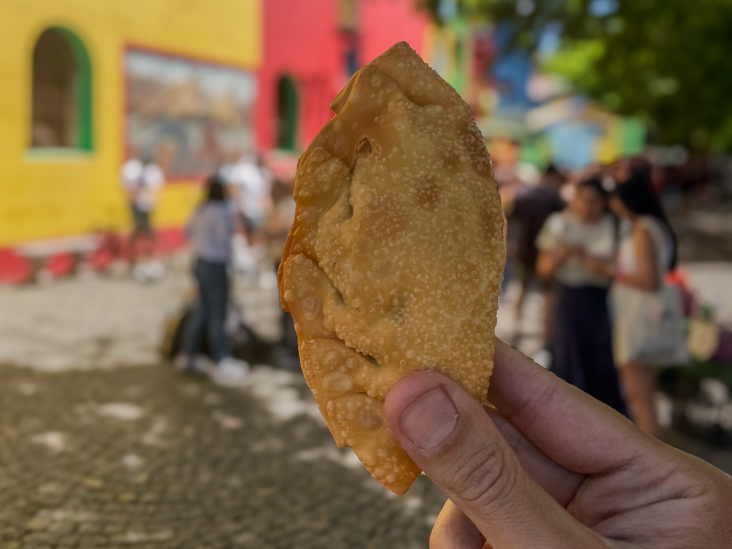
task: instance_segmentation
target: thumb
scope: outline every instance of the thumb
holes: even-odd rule
[[[395,384],[385,399],[384,412],[392,431],[405,450],[424,471],[471,520],[494,549],[553,548],[584,548],[605,547],[598,536],[575,520],[524,472],[514,454],[480,404],[451,379],[432,371],[411,373]]]

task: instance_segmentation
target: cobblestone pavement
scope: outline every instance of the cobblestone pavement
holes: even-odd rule
[[[396,498],[371,479],[351,451],[337,449],[301,376],[257,365],[246,389],[219,389],[205,380],[183,377],[160,363],[157,352],[164,317],[178,308],[189,286],[184,257],[171,260],[169,276],[159,284],[139,285],[122,278],[69,279],[44,287],[0,288],[0,365],[0,459],[0,548],[101,548],[124,547],[165,548],[417,548],[426,547],[431,528],[445,496],[422,476],[406,497]],[[234,291],[249,323],[264,337],[276,338],[278,327],[278,300],[271,276],[255,281],[238,278]]]
[[[170,260],[168,277],[159,284],[138,285],[125,278],[101,277],[63,280],[48,286],[0,288],[0,374],[0,549],[81,548],[326,548],[424,548],[444,496],[423,476],[404,498],[394,497],[372,480],[349,450],[337,450],[300,375],[257,365],[245,389],[219,389],[205,380],[182,377],[160,362],[156,351],[165,315],[178,309],[190,285],[184,256]],[[249,323],[265,338],[277,338],[277,290],[270,275],[256,281],[237,279],[235,293]],[[732,472],[731,454],[675,435],[672,442]],[[730,279],[729,266],[694,266],[713,299]],[[526,345],[537,345],[537,312],[542,307],[540,295],[530,295],[523,327]],[[507,337],[513,329],[511,311],[515,290],[510,285],[501,305],[499,333]]]
[[[422,476],[406,497],[398,498],[383,489],[368,475],[351,452],[338,449],[320,420],[299,375],[262,368],[255,369],[251,388],[240,390],[219,389],[205,381],[182,377],[167,367],[159,366],[105,371],[72,371],[52,374],[10,367],[0,369],[0,547],[7,548],[238,548],[424,548],[445,496]]]
[[[70,369],[106,369],[154,364],[158,361],[158,352],[165,317],[178,311],[193,286],[186,267],[188,261],[184,254],[169,260],[169,274],[161,283],[137,284],[123,276],[88,275],[82,278],[63,279],[46,286],[0,286],[0,364],[9,364],[46,371],[62,371]],[[233,285],[234,298],[242,307],[246,321],[267,340],[279,337],[279,304],[274,273],[261,278],[265,285],[245,277],[237,277]]]

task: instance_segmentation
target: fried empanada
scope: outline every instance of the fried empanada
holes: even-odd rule
[[[493,366],[493,339],[505,254],[502,211],[487,149],[466,103],[403,41],[358,71],[330,105],[336,116],[326,124],[299,160],[294,195],[298,210],[284,250],[278,275],[283,309],[291,311],[295,322],[303,372],[337,445],[351,447],[371,474],[383,485],[398,494],[404,494],[421,472],[390,432],[381,412],[384,399],[391,386],[408,372],[427,368],[442,372],[461,384],[475,399],[484,400]]]

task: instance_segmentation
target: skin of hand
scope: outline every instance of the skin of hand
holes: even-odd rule
[[[575,256],[580,258],[584,258],[587,254],[586,249],[581,245],[577,245],[563,244],[558,247],[555,253],[555,260],[557,263],[557,265],[565,261],[569,256]]]
[[[385,399],[384,414],[394,434],[413,459],[449,498],[434,528],[430,543],[431,549],[631,549],[729,549],[732,545],[732,478],[712,466],[644,434],[628,420],[497,340],[494,369],[488,396],[491,405],[478,403],[452,380],[434,371],[413,372],[395,384]]]
[[[593,256],[585,256],[583,260],[583,265],[586,270],[591,273],[611,278],[615,275],[613,262],[604,258]]]
[[[537,271],[541,277],[548,280],[552,278],[557,268],[572,255],[580,257],[584,256],[585,251],[582,246],[565,244],[561,244],[552,250],[540,250],[536,266]]]

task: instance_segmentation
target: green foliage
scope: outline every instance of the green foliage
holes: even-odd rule
[[[605,44],[599,39],[577,40],[571,48],[564,48],[543,63],[544,69],[564,76],[584,89],[591,89],[603,85],[594,68],[606,54]]]
[[[617,0],[617,11],[601,16],[594,15],[590,7],[592,0],[533,0],[533,12],[522,16],[517,11],[518,0],[457,0],[465,15],[500,22],[508,22],[516,28],[515,42],[523,47],[536,48],[542,30],[551,22],[561,22],[563,29],[560,51],[545,66],[566,76],[586,93],[621,114],[637,116],[650,125],[657,140],[662,143],[685,143],[699,149],[732,150],[732,83],[730,54],[732,46],[732,0]],[[425,0],[424,6],[437,17],[440,0]]]

